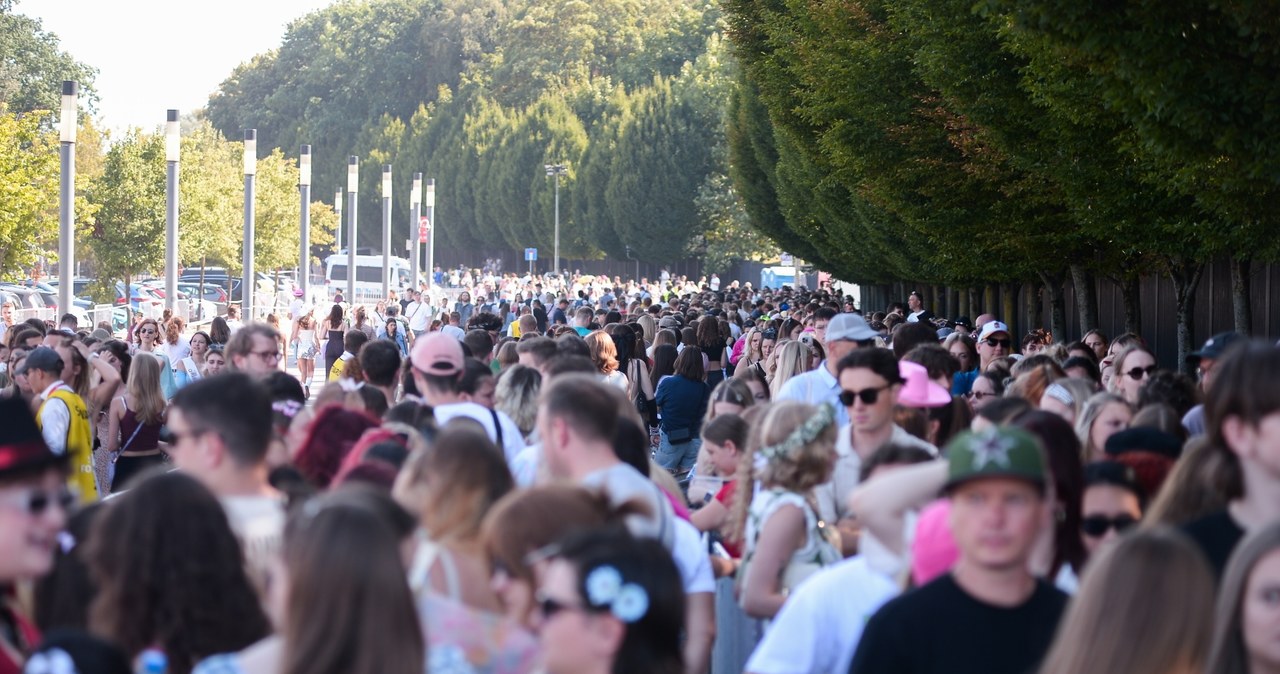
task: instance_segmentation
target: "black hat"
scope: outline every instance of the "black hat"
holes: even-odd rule
[[[29,407],[19,398],[0,399],[0,419],[4,419],[5,423],[0,423],[0,477],[10,477],[27,473],[33,473],[47,467],[65,463],[67,455],[56,455],[49,449],[42,436]]]
[[[967,316],[958,317],[952,322],[950,327],[964,327],[970,329],[973,327],[972,322]]]
[[[1199,350],[1186,355],[1186,364],[1196,367],[1203,358],[1215,359],[1220,358],[1232,343],[1242,339],[1242,334],[1231,331],[1216,334],[1209,338]]]
[[[1130,452],[1147,451],[1174,459],[1178,459],[1182,451],[1182,442],[1175,436],[1155,428],[1147,427],[1132,427],[1115,433],[1108,438],[1105,444],[1105,454],[1112,456],[1116,456]]]
[[[64,366],[62,359],[54,349],[46,346],[41,346],[29,352],[22,366],[16,370],[14,374],[26,374],[33,370],[52,373],[61,373]]]

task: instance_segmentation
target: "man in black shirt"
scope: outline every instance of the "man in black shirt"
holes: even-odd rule
[[[1280,385],[1280,350],[1267,343],[1241,341],[1228,349],[1214,368],[1214,383],[1204,407],[1208,447],[1204,451],[1216,453],[1220,464],[1214,482],[1222,485],[1229,502],[1226,508],[1184,525],[1182,530],[1199,545],[1220,579],[1233,550],[1246,533],[1280,519]]]
[[[1033,671],[1052,643],[1057,623],[1067,601],[1066,595],[1030,573],[1027,562],[1051,503],[1045,496],[1044,455],[1036,439],[1021,430],[1001,428],[958,437],[947,448],[949,467],[946,489],[950,502],[950,524],[960,557],[951,572],[886,604],[868,621],[850,669],[851,674],[917,674],[928,673],[1021,674]]]

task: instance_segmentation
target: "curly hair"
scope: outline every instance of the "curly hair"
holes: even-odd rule
[[[336,405],[329,405],[319,410],[309,428],[306,437],[295,454],[294,462],[299,471],[315,486],[322,489],[327,488],[339,470],[345,457],[349,453],[365,431],[380,425],[377,419],[363,412],[356,411]]]
[[[245,570],[243,555],[220,502],[196,479],[180,473],[166,473],[140,481],[131,490],[107,503],[92,527],[84,557],[99,588],[90,608],[89,625],[93,632],[117,644],[132,658],[149,646],[160,645],[168,657],[170,673],[187,674],[198,660],[213,654],[238,651],[267,636],[272,629]]]

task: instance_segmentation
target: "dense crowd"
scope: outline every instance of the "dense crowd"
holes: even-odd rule
[[[412,288],[370,305],[293,306],[280,319],[242,322],[234,312],[192,332],[176,317],[137,320],[124,335],[62,323],[0,321],[0,592],[0,672],[157,672],[210,674],[583,673],[1010,672],[1265,673],[1280,667],[1280,349],[1230,333],[1213,336],[1187,362],[1197,377],[1162,369],[1140,335],[1091,332],[1070,343],[1038,329],[1018,339],[996,315],[939,319],[912,293],[905,304],[864,311],[831,288],[774,290],[712,279],[517,276],[490,265],[449,296]]]

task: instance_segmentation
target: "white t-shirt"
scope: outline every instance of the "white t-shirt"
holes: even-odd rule
[[[686,595],[701,593],[715,593],[716,584],[709,556],[702,541],[701,534],[691,523],[678,517],[674,521],[675,543],[672,553],[673,559],[680,572]]]
[[[837,459],[831,480],[814,488],[813,495],[818,507],[818,513],[824,522],[833,523],[851,515],[847,505],[848,496],[858,486],[861,469],[862,457],[852,446],[852,431],[851,424],[845,424],[839,428],[835,447]],[[919,447],[934,456],[938,454],[937,448],[931,444],[912,435],[900,426],[895,425],[893,432],[888,442],[897,445]]]
[[[409,328],[416,333],[424,331],[429,327],[432,313],[429,306],[425,303],[411,302],[408,306],[405,313],[409,321]]]
[[[442,427],[451,420],[458,417],[467,417],[479,423],[493,441],[501,446],[508,465],[512,466],[515,458],[525,446],[521,432],[512,420],[503,412],[491,410],[475,402],[461,402],[439,405],[433,408],[434,416],[438,427]],[[500,427],[500,435],[494,423],[496,418]]]
[[[791,593],[747,663],[746,671],[755,674],[844,673],[848,671],[865,625],[873,614],[900,591],[890,576],[874,569],[865,556],[859,555],[843,561],[812,576]]]

